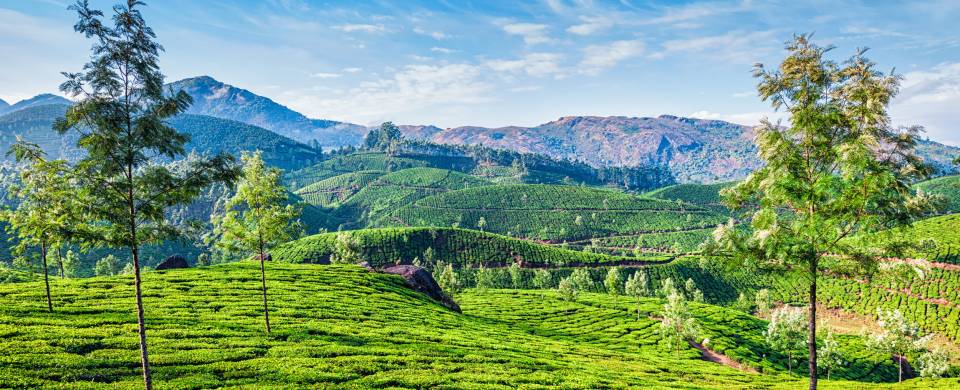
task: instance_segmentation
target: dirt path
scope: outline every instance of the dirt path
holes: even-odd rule
[[[692,341],[688,341],[689,344],[699,350],[702,355],[702,359],[708,361],[724,365],[742,371],[756,373],[757,371],[751,368],[743,366],[739,363],[730,358],[725,355],[718,353],[710,349],[699,343]]]

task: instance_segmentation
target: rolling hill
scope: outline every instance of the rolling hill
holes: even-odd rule
[[[527,238],[554,242],[582,240],[607,236],[698,229],[714,226],[728,219],[725,215],[691,205],[640,197],[617,191],[575,186],[545,185],[521,185],[484,186],[446,192],[415,201],[374,222],[374,226],[458,226]]]

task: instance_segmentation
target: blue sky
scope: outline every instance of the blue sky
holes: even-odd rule
[[[835,59],[842,60],[864,45],[883,70],[894,68],[905,76],[902,93],[890,110],[896,123],[924,125],[933,139],[960,145],[960,25],[960,0],[900,2],[866,1],[737,1],[707,2],[550,0],[525,2],[503,1],[300,1],[152,0],[144,12],[166,50],[161,62],[169,81],[204,74],[268,97],[310,116],[371,125],[386,120],[409,124],[506,126],[540,124],[566,115],[693,116],[753,124],[763,115],[778,116],[756,97],[750,69],[756,61],[774,66],[783,55],[782,44],[796,32],[815,32],[818,43],[836,45]],[[78,70],[85,60],[89,44],[71,30],[75,18],[64,0],[0,0],[0,98],[10,102],[55,89],[62,79],[58,72]],[[92,5],[107,10],[115,1],[91,0]]]

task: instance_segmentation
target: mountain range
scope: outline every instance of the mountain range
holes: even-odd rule
[[[655,164],[668,167],[678,182],[716,182],[740,179],[761,165],[753,139],[753,127],[721,121],[662,115],[658,117],[592,116],[568,116],[533,127],[512,126],[496,128],[469,126],[442,129],[431,125],[399,125],[400,130],[406,138],[456,145],[481,144],[485,146],[546,155],[556,158],[578,160],[594,166],[630,166]],[[219,128],[227,126],[238,127],[241,123],[277,134],[286,141],[272,140],[270,145],[274,152],[272,157],[279,160],[282,148],[301,151],[313,149],[303,144],[328,147],[358,146],[370,128],[362,125],[323,119],[313,119],[263,96],[216,80],[208,75],[168,83],[169,91],[185,91],[193,97],[194,102],[178,125],[189,127],[193,135],[215,143],[217,137],[203,137],[201,123]],[[45,106],[69,104],[67,100],[54,95],[46,94],[11,105],[0,104],[0,141],[10,138],[11,124],[4,125],[4,117],[21,110]],[[918,152],[942,173],[957,172],[950,160],[960,152],[958,148],[924,140],[919,145]],[[255,137],[244,146],[266,148],[256,143],[271,137]],[[208,149],[230,150],[236,147],[213,147],[206,145]],[[290,161],[309,161],[310,157],[300,156]],[[204,118],[220,118],[220,122]],[[0,142],[1,148],[8,142]]]

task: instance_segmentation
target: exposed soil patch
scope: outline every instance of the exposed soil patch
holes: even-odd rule
[[[749,372],[756,373],[757,371],[752,368],[744,366],[725,355],[721,354],[710,349],[699,343],[688,340],[688,343],[700,351],[702,355],[702,359],[708,361],[720,364],[739,370]]]

